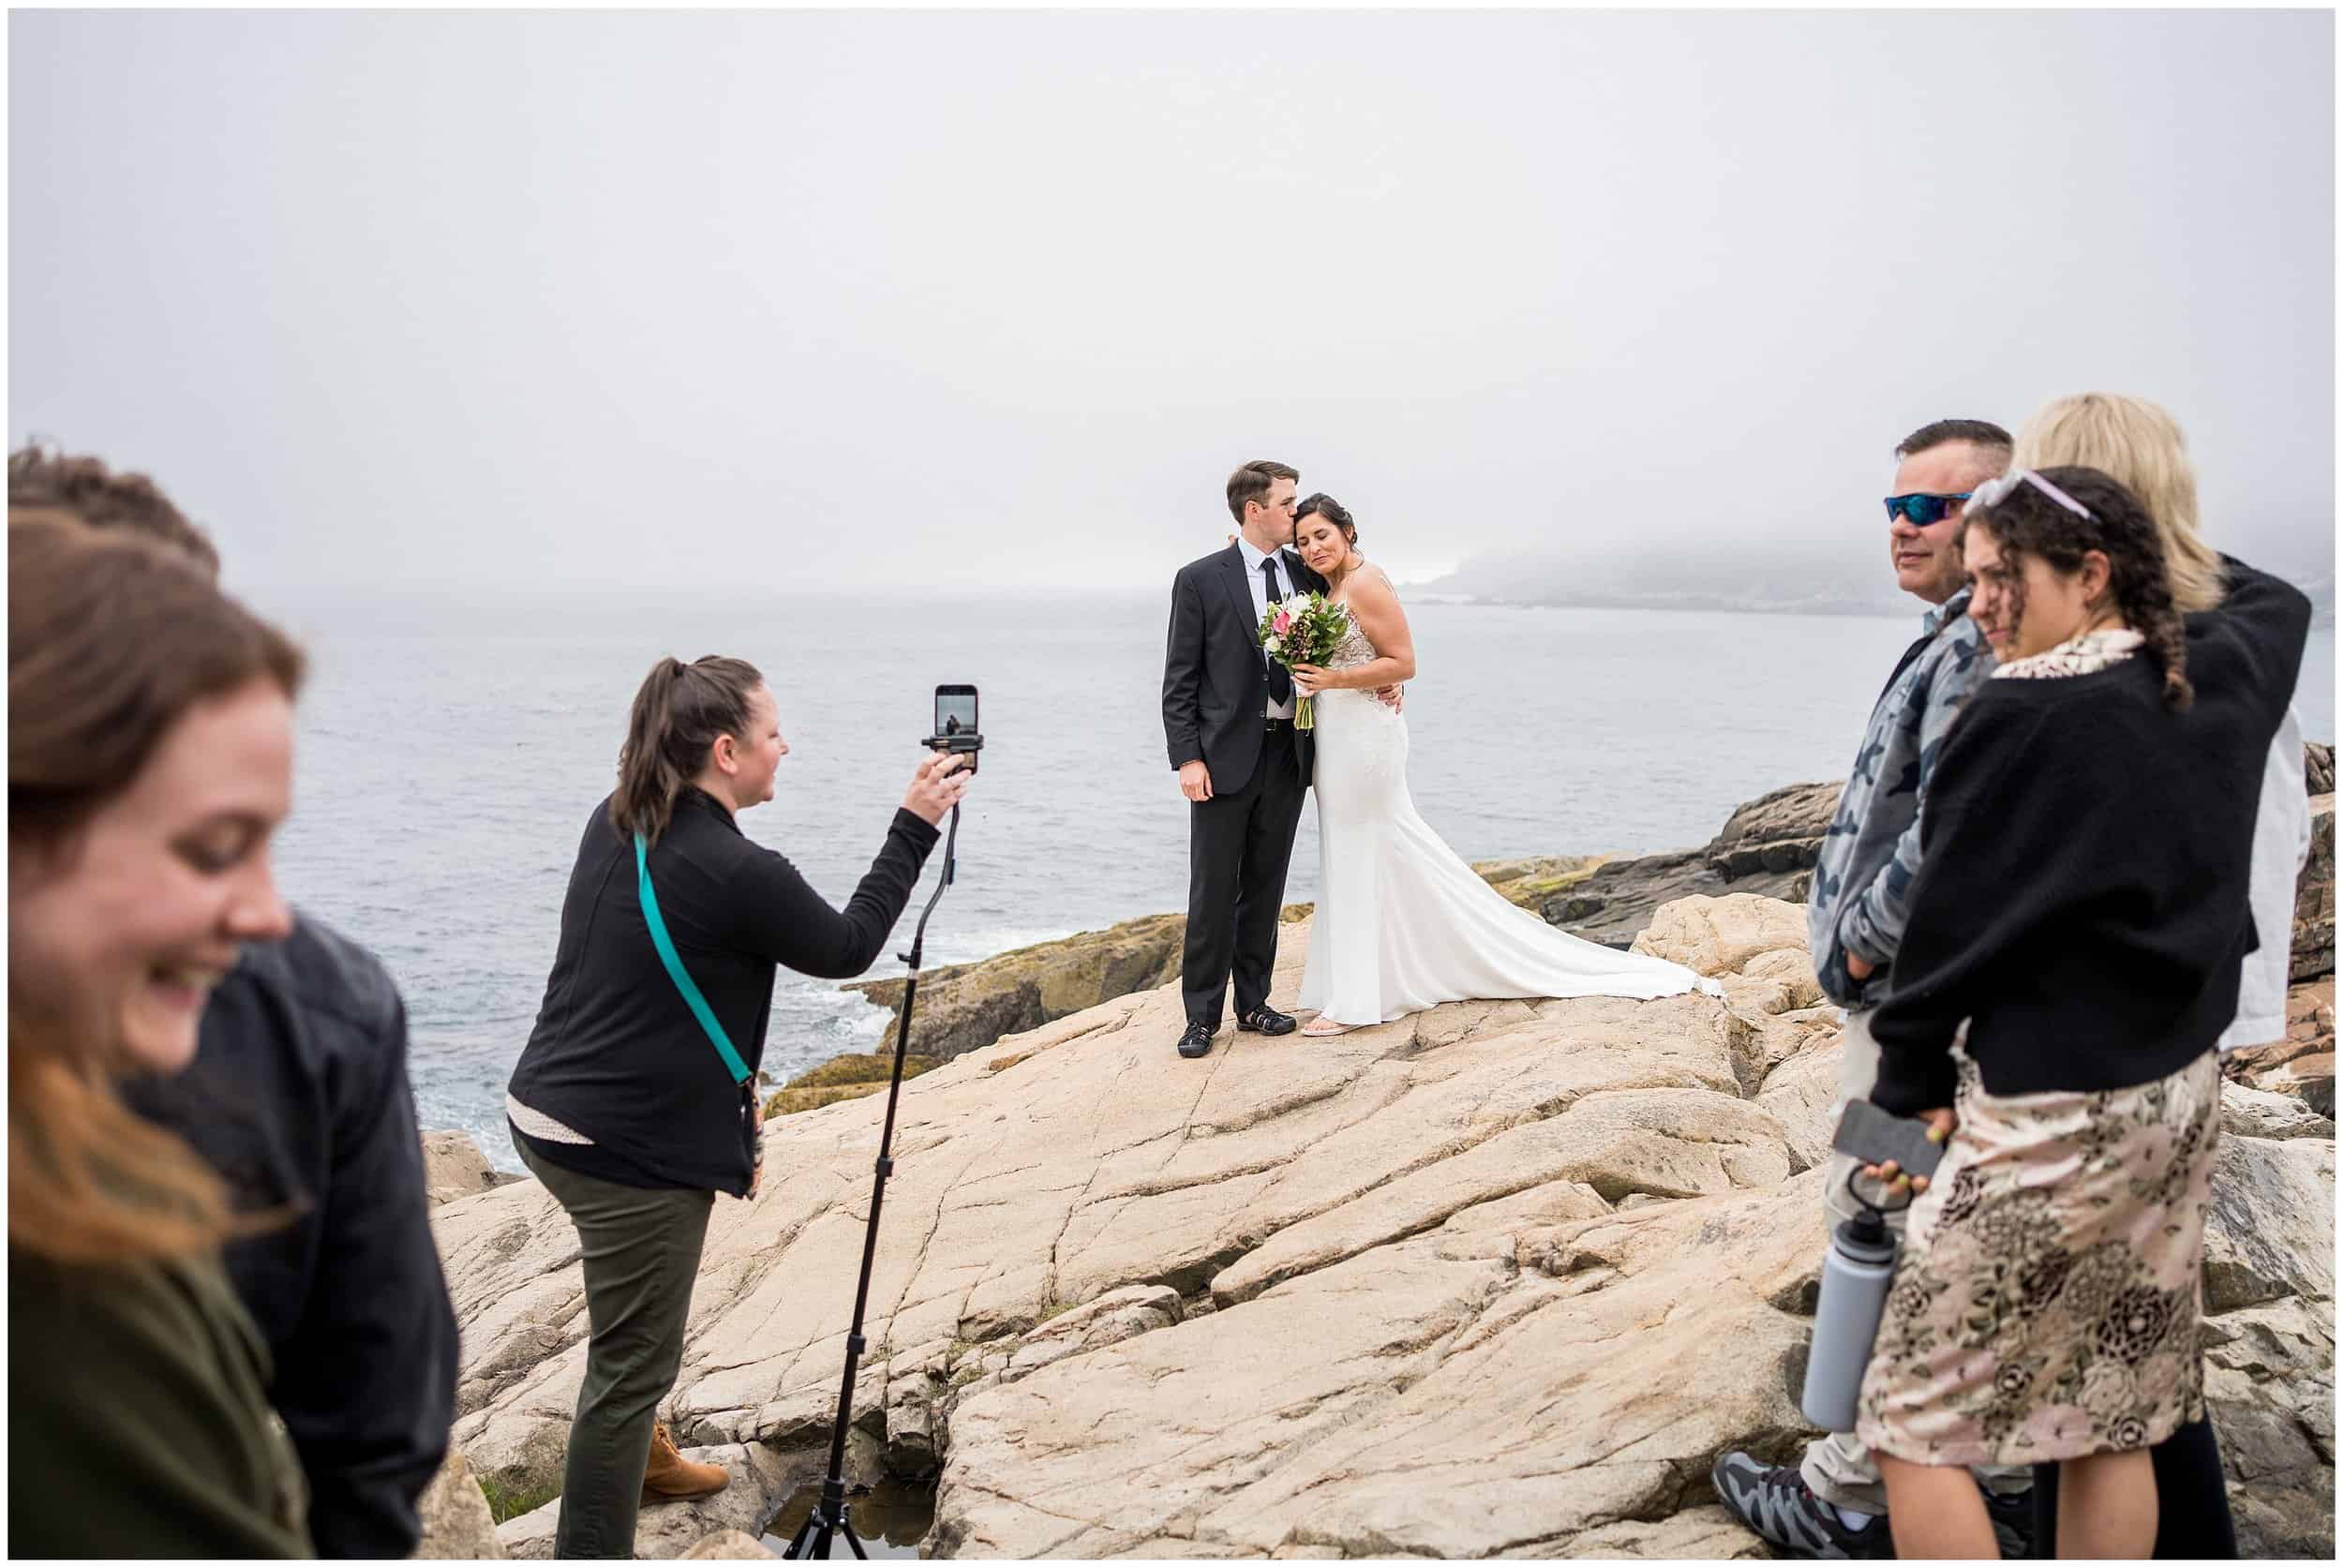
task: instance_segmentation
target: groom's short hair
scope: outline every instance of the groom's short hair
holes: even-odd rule
[[[1240,525],[1244,522],[1246,503],[1262,502],[1276,479],[1298,481],[1298,470],[1272,460],[1254,460],[1242,465],[1231,475],[1227,485],[1227,500],[1232,516]]]

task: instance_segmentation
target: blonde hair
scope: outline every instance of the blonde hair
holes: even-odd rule
[[[2162,540],[2173,604],[2183,613],[2212,608],[2221,601],[2225,588],[2219,556],[2200,538],[2196,476],[2178,423],[2159,406],[2130,396],[2094,392],[2058,398],[2035,413],[2019,432],[2011,460],[2013,470],[2080,466],[2099,470],[2131,491],[2143,503]]]

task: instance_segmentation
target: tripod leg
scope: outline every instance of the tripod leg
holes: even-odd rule
[[[787,1560],[809,1561],[815,1558],[828,1559],[829,1546],[826,1531],[816,1531],[823,1521],[817,1505],[796,1532],[783,1556]]]
[[[849,1520],[842,1520],[841,1531],[856,1559],[867,1561],[868,1555],[858,1537],[855,1532]]]

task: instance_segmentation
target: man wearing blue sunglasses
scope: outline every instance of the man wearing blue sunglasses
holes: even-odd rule
[[[2012,455],[2012,438],[1997,425],[1973,420],[1942,420],[1921,427],[1898,446],[1893,493],[1885,498],[1891,564],[1900,588],[1931,606],[1875,705],[1847,784],[1817,855],[1808,905],[1810,947],[1821,989],[1846,1011],[1834,1122],[1848,1100],[1868,1097],[1877,1077],[1878,1051],[1869,1032],[1869,1013],[1887,998],[1919,859],[1919,800],[1944,738],[1967,697],[1990,676],[1995,661],[1967,612],[1969,598],[1959,539],[1961,511],[1975,489],[2006,471]],[[1870,1452],[1850,1433],[1828,1435],[1810,1444],[1799,1466],[1770,1466],[1737,1450],[1722,1456],[1711,1473],[1716,1491],[1731,1510],[1783,1554],[1803,1559],[1893,1558],[1884,1487]],[[2029,1471],[1982,1471],[1991,1512],[2007,1555],[2022,1556],[2030,1523]],[[1831,1224],[1851,1217],[1844,1181],[1853,1162],[1836,1156],[1825,1186]]]

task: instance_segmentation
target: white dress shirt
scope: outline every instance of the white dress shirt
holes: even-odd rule
[[[1244,559],[1247,582],[1258,627],[1260,618],[1268,612],[1268,596],[1261,567],[1261,560],[1272,560],[1278,585],[1278,598],[1290,597],[1295,587],[1290,571],[1281,558],[1283,552],[1270,553],[1260,550],[1240,532],[1237,543]],[[1273,700],[1266,706],[1266,717],[1290,719],[1294,713],[1294,701],[1290,697],[1283,705]],[[1265,660],[1269,657],[1265,652],[1261,656]]]

